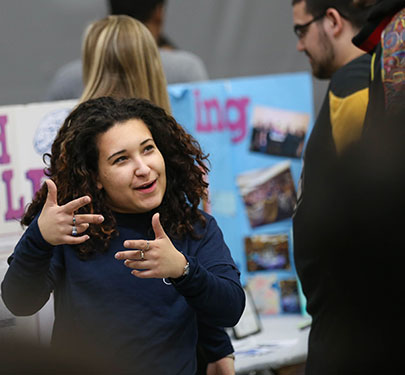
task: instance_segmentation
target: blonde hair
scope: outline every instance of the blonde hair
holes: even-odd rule
[[[103,96],[112,96],[118,98],[141,98],[146,99],[163,108],[170,114],[170,107],[167,89],[167,82],[164,74],[160,57],[156,42],[150,32],[140,21],[125,15],[111,15],[89,25],[86,29],[82,48],[83,76],[84,90],[79,102]]]

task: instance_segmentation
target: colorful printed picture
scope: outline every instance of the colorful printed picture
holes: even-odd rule
[[[252,296],[255,305],[260,315],[261,314],[268,315],[273,315],[281,313],[281,305],[280,303],[281,297],[279,289],[277,286],[277,274],[273,273],[268,273],[266,274],[258,274],[254,276],[249,277],[247,286]]]
[[[296,279],[287,279],[285,280],[280,280],[279,284],[281,292],[281,304],[282,304],[281,308],[284,313],[301,313],[300,298],[298,290],[298,284]]]
[[[278,109],[267,107],[255,107],[253,110],[253,116],[252,120],[253,126],[251,136],[250,151],[259,152],[273,155],[299,158],[301,157],[310,117],[309,114]]]
[[[288,234],[278,234],[276,235],[257,235],[245,238],[245,249],[247,264],[247,270],[251,272],[263,270],[286,270],[291,268],[289,253],[288,238]]]
[[[296,192],[290,169],[290,162],[287,161],[268,168],[246,172],[237,176],[237,183],[244,202],[251,228],[275,222],[291,217],[296,203]]]
[[[265,315],[271,315],[287,313],[301,313],[300,301],[298,291],[297,279],[293,276],[286,278],[281,278],[274,272],[268,272],[254,275],[249,277],[247,286],[252,296],[255,305],[259,313]]]

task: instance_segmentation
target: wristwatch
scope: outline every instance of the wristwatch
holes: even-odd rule
[[[185,266],[184,265],[183,273],[181,277],[184,277],[182,278],[186,277],[189,273],[190,269],[190,265],[188,261],[187,262]]]
[[[176,284],[177,283],[181,282],[189,273],[190,269],[190,265],[188,261],[184,267],[182,275],[179,277],[174,279],[170,278],[171,281]]]

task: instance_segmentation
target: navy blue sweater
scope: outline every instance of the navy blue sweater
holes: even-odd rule
[[[123,242],[128,239],[154,239],[151,227],[151,214],[132,215],[128,214],[116,214],[119,236],[111,241],[108,251],[104,253],[97,252],[85,261],[79,259],[73,246],[64,245],[53,247],[42,238],[36,219],[31,223],[17,245],[2,285],[2,297],[7,307],[16,315],[31,315],[38,311],[46,302],[53,290],[55,299],[55,318],[52,340],[53,345],[63,347],[66,343],[83,344],[97,352],[108,353],[133,374],[195,374],[196,367],[197,318],[212,325],[223,326],[234,326],[242,314],[245,299],[238,272],[215,219],[204,213],[207,220],[207,227],[197,227],[197,232],[202,235],[201,239],[194,239],[189,236],[181,240],[172,240],[174,246],[185,255],[190,264],[190,274],[178,283],[168,283],[161,279],[141,279],[134,277],[123,263],[113,258],[116,252],[124,249]]]

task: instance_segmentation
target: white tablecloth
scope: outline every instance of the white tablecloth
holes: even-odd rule
[[[277,369],[288,366],[305,362],[307,353],[307,344],[309,331],[309,327],[301,329],[302,324],[309,322],[309,318],[298,315],[282,315],[278,316],[261,316],[262,331],[259,333],[240,340],[232,340],[235,350],[235,365],[237,374],[241,374],[249,371],[267,369]]]

